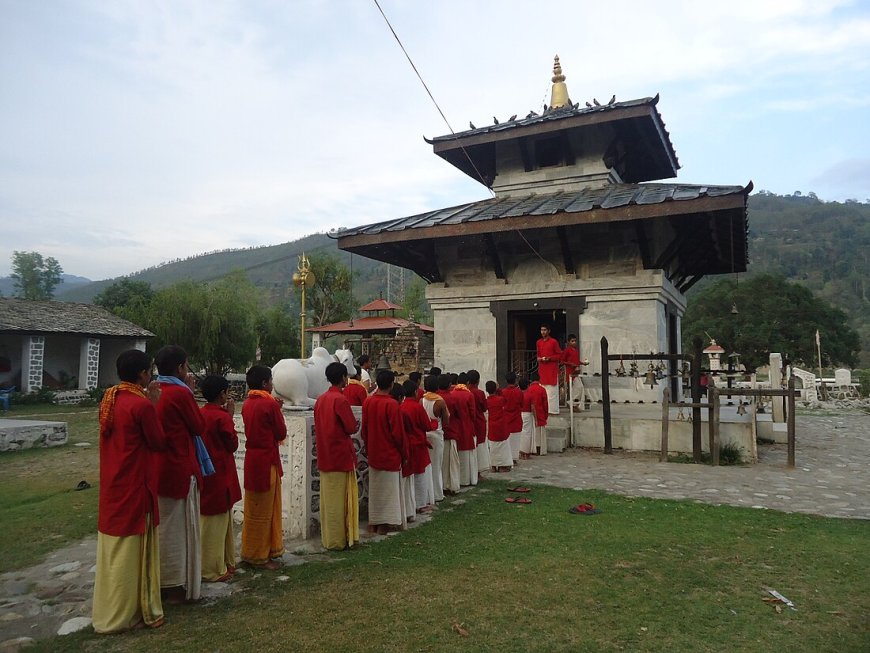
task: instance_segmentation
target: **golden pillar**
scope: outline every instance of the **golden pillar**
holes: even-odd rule
[[[292,279],[295,286],[301,289],[301,310],[300,315],[301,321],[300,344],[300,358],[305,358],[305,320],[306,314],[305,310],[306,288],[312,287],[316,281],[314,273],[311,270],[309,260],[303,252],[299,257],[297,268],[297,272],[293,274]]]

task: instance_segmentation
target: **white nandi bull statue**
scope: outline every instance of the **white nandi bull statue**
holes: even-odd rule
[[[274,392],[286,399],[290,405],[303,406],[313,406],[319,396],[327,391],[330,386],[325,374],[326,367],[331,363],[337,361],[343,364],[347,368],[349,377],[355,375],[354,358],[352,352],[347,349],[337,349],[334,355],[330,354],[324,347],[318,347],[313,350],[311,357],[303,360],[295,359],[281,359],[272,368]]]

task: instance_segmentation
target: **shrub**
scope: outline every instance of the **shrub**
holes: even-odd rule
[[[28,393],[13,393],[11,396],[11,403],[21,405],[50,404],[52,403],[56,393],[48,388],[43,387],[36,391]]]

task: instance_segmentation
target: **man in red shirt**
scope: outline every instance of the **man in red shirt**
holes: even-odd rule
[[[407,442],[398,404],[390,394],[395,378],[393,371],[381,370],[376,377],[377,391],[366,399],[362,408],[361,436],[367,450],[369,469],[369,532],[384,534],[390,530],[402,528],[405,522],[405,509],[402,488],[402,467],[408,458]]]
[[[361,381],[361,369],[359,365],[355,365],[356,373],[353,378],[349,379],[344,387],[343,392],[350,406],[361,406],[368,395],[368,392]]]
[[[474,429],[475,399],[467,386],[467,374],[463,373],[459,375],[451,374],[452,386],[451,395],[456,397],[456,414],[451,409],[452,422],[456,421],[459,438],[457,442],[460,466],[460,486],[477,485],[478,479],[478,472],[476,450],[477,445]]]
[[[547,455],[547,444],[545,428],[548,420],[548,397],[547,392],[540,382],[538,382],[538,374],[533,372],[530,376],[531,382],[526,392],[529,398],[531,408],[534,418],[534,436],[532,442],[532,454],[537,447],[539,455]]]
[[[505,374],[506,386],[499,391],[505,402],[505,426],[508,433],[513,463],[516,464],[519,458],[521,433],[523,428],[522,415],[523,393],[516,384],[516,374],[512,371]]]
[[[281,408],[282,403],[272,395],[273,385],[271,368],[260,365],[253,365],[245,375],[249,391],[241,409],[245,432],[244,484],[244,515],[241,544],[241,559],[250,565],[272,570],[280,568],[281,564],[276,561],[284,552],[282,518],[281,479],[283,472],[278,446],[287,436],[286,424]]]
[[[500,395],[496,381],[487,381],[486,385],[489,423],[488,438],[490,450],[492,468],[493,472],[507,472],[511,470],[513,462],[510,448],[509,435],[505,422],[505,399]]]
[[[229,385],[225,377],[210,374],[201,382],[201,391],[207,402],[201,409],[205,425],[202,436],[215,469],[215,473],[204,477],[200,505],[200,525],[202,545],[202,577],[205,582],[220,582],[229,580],[235,572],[236,557],[232,515],[232,506],[242,498],[234,454],[238,447],[238,439],[233,420],[235,402],[228,394]]]
[[[489,471],[490,465],[490,454],[487,439],[487,394],[479,388],[480,376],[478,370],[468,370],[468,387],[474,398],[474,431],[476,439],[476,452],[478,472]]]
[[[203,434],[205,423],[193,394],[193,376],[189,371],[187,355],[183,348],[175,345],[166,345],[157,352],[156,361],[161,392],[157,405],[157,412],[167,439],[167,449],[156,458],[159,476],[158,493],[162,526],[158,530],[161,564],[161,585],[169,601],[196,601],[200,598],[201,575],[200,490],[202,486],[202,473],[196,452],[194,438]]]
[[[156,628],[164,623],[160,589],[160,566],[156,531],[159,520],[156,471],[151,458],[166,447],[166,440],[155,409],[158,389],[156,383],[151,384],[151,359],[141,350],[128,350],[117,358],[116,367],[121,383],[108,389],[104,395],[99,411],[100,433],[99,441],[100,475],[96,574],[94,588],[92,621],[96,633],[109,633],[127,630],[141,624]]]
[[[459,430],[460,426],[454,417],[459,410],[457,397],[450,392],[451,378],[449,374],[439,374],[438,379],[438,389],[436,393],[444,401],[444,409],[447,419],[441,418],[444,442],[442,461],[442,490],[444,494],[450,495],[460,491],[460,468],[458,450]]]
[[[541,325],[540,329],[541,337],[536,344],[538,367],[540,382],[546,392],[548,400],[548,413],[553,414],[559,414],[558,385],[559,364],[562,357],[562,353],[558,343],[554,338],[550,337],[550,329],[548,325]]]
[[[569,380],[570,386],[570,394],[569,401],[576,403],[576,410],[581,411],[585,409],[584,400],[584,388],[580,374],[580,366],[588,364],[588,361],[581,361],[577,344],[577,338],[575,334],[569,334],[567,338],[567,344],[565,349],[562,353],[562,362],[566,371],[566,375]]]
[[[359,541],[359,504],[356,469],[357,457],[352,438],[359,425],[342,390],[347,382],[347,369],[342,363],[334,362],[327,366],[325,373],[331,387],[317,399],[314,408],[315,433],[317,452],[317,465],[320,476],[320,523],[322,544],[326,549],[339,550],[351,547]],[[364,389],[360,383],[359,388]]]
[[[415,506],[415,512],[428,512],[434,507],[435,501],[430,454],[430,445],[427,439],[427,432],[437,427],[437,422],[430,419],[425,408],[417,398],[418,385],[410,378],[402,386],[405,396],[400,408],[409,448],[409,463],[414,492]]]

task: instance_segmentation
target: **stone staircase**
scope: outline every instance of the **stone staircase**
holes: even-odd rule
[[[548,422],[545,431],[547,442],[547,449],[548,453],[561,453],[568,447],[570,435],[570,424],[568,418],[560,415],[549,415]]]

